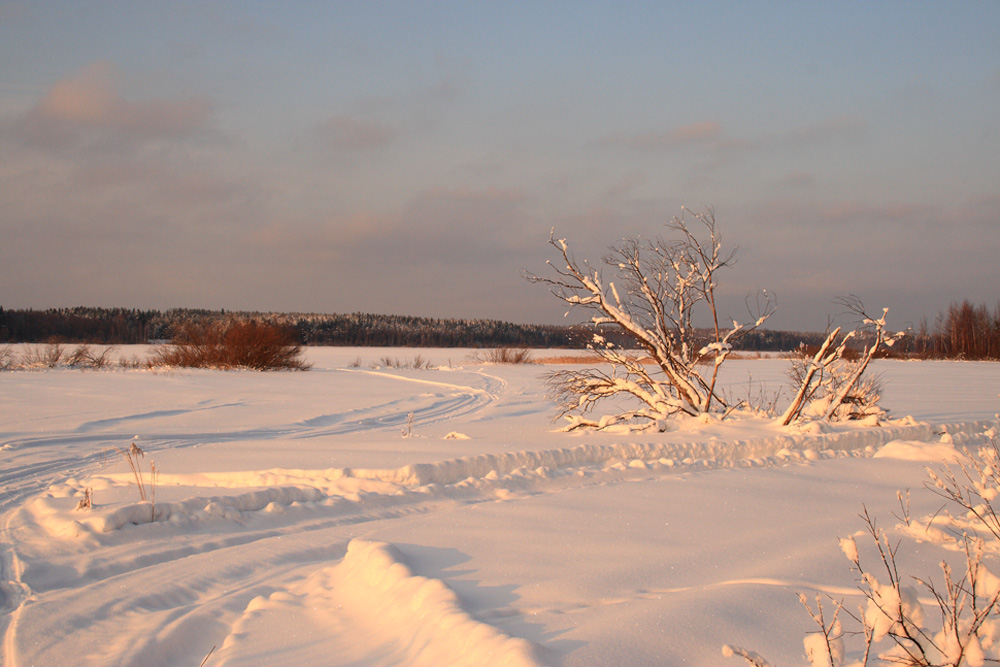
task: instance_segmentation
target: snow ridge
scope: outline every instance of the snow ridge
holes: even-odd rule
[[[368,521],[406,505],[419,505],[435,498],[453,498],[471,502],[508,498],[519,493],[551,492],[587,482],[612,481],[623,474],[678,473],[688,469],[771,466],[838,456],[869,456],[885,444],[896,440],[930,442],[944,432],[957,445],[962,445],[994,424],[989,420],[933,425],[927,423],[863,427],[828,433],[783,433],[750,439],[600,444],[585,444],[574,447],[487,454],[409,465],[394,469],[334,468],[322,470],[277,469],[226,473],[192,473],[185,475],[162,475],[161,485],[230,488],[238,492],[155,503],[129,503],[83,512],[68,512],[67,502],[82,491],[64,485],[51,487],[47,497],[37,499],[26,507],[32,522],[56,538],[111,532],[133,525],[163,522],[178,524],[223,519],[242,523],[255,515],[280,515],[292,508],[309,508],[350,518],[351,522]],[[105,475],[96,479],[126,485],[127,475]]]
[[[765,438],[727,441],[656,442],[601,445],[588,444],[570,448],[524,451],[464,457],[425,464],[415,464],[392,470],[352,470],[353,476],[379,479],[412,487],[433,484],[443,485],[454,484],[470,477],[480,479],[492,473],[507,474],[521,468],[561,468],[604,463],[615,459],[648,461],[662,459],[678,461],[693,460],[733,461],[773,456],[783,451],[826,450],[848,451],[876,447],[896,439],[929,440],[935,432],[979,432],[990,425],[989,420],[967,423],[933,426],[926,424],[864,428],[832,433],[806,434],[783,434]]]
[[[383,627],[393,627],[410,645],[413,660],[419,657],[419,664],[475,665],[515,667],[537,665],[536,649],[528,640],[506,636],[496,628],[472,618],[462,607],[458,596],[440,580],[414,575],[395,549],[389,544],[355,539],[349,543],[347,553],[339,567],[343,569],[341,582],[351,590],[344,592],[360,600],[367,600],[372,619],[378,619]]]

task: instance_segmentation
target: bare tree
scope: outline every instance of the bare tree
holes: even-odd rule
[[[753,302],[746,300],[752,318],[748,325],[733,320],[731,326],[720,326],[717,297],[718,273],[735,262],[736,250],[724,251],[712,209],[696,214],[684,209],[666,225],[669,235],[654,239],[628,238],[611,247],[603,262],[618,279],[605,281],[602,271],[574,258],[565,239],[549,238],[561,258],[560,266],[552,264],[556,277],[527,276],[533,282],[545,284],[565,303],[592,312],[591,322],[596,329],[590,344],[611,369],[564,370],[549,374],[550,384],[571,429],[583,427],[599,428],[636,421],[655,424],[678,413],[697,415],[729,408],[716,389],[719,371],[739,337],[759,327],[774,311],[774,300],[763,291]],[[594,419],[584,418],[601,400],[627,395],[639,400],[639,409]],[[600,333],[607,326],[634,340],[645,359],[622,349]],[[710,328],[708,335],[696,328],[696,318],[703,318]],[[709,366],[704,372],[697,366],[707,361]],[[692,218],[696,228],[689,227],[688,218]]]

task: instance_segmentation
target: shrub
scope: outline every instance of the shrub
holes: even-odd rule
[[[57,368],[63,360],[65,350],[63,346],[60,342],[52,341],[43,346],[32,346],[27,348],[22,356],[21,368]]]
[[[66,357],[65,362],[68,366],[80,368],[102,369],[111,365],[111,356],[114,348],[110,347],[102,347],[99,351],[95,351],[88,345],[84,344],[77,347]]]
[[[185,324],[171,343],[154,354],[152,364],[157,365],[225,369],[243,368],[257,370],[306,370],[309,366],[301,359],[302,347],[291,330],[270,324],[261,324],[251,320],[198,325],[194,324]]]
[[[3,346],[0,346],[0,370],[8,370],[12,369],[16,366],[14,353],[11,345],[7,345]]]
[[[402,359],[395,357],[385,355],[377,362],[370,364],[370,367],[374,369],[382,368],[399,369],[413,369],[420,370],[434,368],[430,361],[419,354],[412,359]],[[359,356],[352,364],[356,363],[360,366],[361,361]]]
[[[508,346],[504,346],[476,352],[473,356],[473,360],[478,363],[505,364],[526,364],[533,363],[531,352],[531,348],[517,348]]]

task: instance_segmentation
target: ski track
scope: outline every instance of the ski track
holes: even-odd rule
[[[957,444],[971,443],[992,421],[976,421],[932,426],[926,423],[813,435],[784,434],[749,440],[627,443],[478,455],[388,469],[272,470],[255,472],[163,475],[160,484],[211,487],[213,494],[156,503],[126,503],[82,515],[66,511],[77,499],[68,481],[93,471],[112,447],[124,445],[128,438],[94,431],[138,423],[147,418],[183,414],[188,410],[164,410],[86,422],[73,432],[3,442],[0,508],[4,515],[0,587],[5,664],[16,666],[18,653],[33,645],[23,663],[46,663],[46,647],[70,641],[75,631],[116,634],[138,613],[157,616],[162,630],[154,636],[138,636],[123,655],[119,645],[93,649],[86,660],[149,665],[197,661],[215,644],[219,664],[236,664],[246,657],[241,639],[255,628],[265,610],[280,617],[310,605],[341,608],[333,582],[343,583],[346,570],[367,583],[352,594],[384,598],[384,608],[394,608],[393,600],[420,588],[437,622],[449,618],[492,647],[511,664],[539,664],[539,648],[470,617],[443,583],[414,575],[391,546],[344,539],[318,548],[309,536],[323,531],[433,512],[461,504],[517,499],[582,487],[670,477],[718,469],[791,465],[838,457],[866,457],[891,439],[930,441],[945,429]],[[316,437],[360,433],[412,424],[423,426],[469,416],[497,402],[507,385],[503,379],[481,372],[482,388],[366,370],[351,370],[415,384],[424,393],[352,411],[318,415],[287,426],[220,433],[161,433],[144,436],[143,445],[151,451],[233,440]],[[87,454],[18,465],[19,451],[51,448],[54,455],[69,443],[93,446]],[[733,580],[711,586],[753,585],[808,589],[839,595],[852,592],[801,581]],[[49,540],[57,547],[46,553],[17,553],[11,543]],[[264,557],[261,564],[223,556],[252,542]],[[688,589],[639,590],[631,597],[600,602],[610,604],[674,594]],[[304,564],[316,566],[308,587],[291,575]],[[355,628],[365,621],[340,615],[326,622]],[[48,586],[34,591],[25,583],[44,570]],[[74,610],[72,615],[45,612],[67,604]],[[493,615],[547,610],[494,610]],[[30,500],[47,489],[56,497]],[[120,482],[128,476],[107,474],[103,478]],[[196,407],[209,411],[234,404]],[[121,596],[122,588],[143,592]],[[128,540],[108,539],[126,533]],[[381,656],[389,662],[404,656]]]
[[[142,448],[148,452],[213,443],[248,440],[295,439],[316,438],[400,428],[412,420],[413,426],[424,426],[454,419],[479,411],[495,402],[507,384],[504,380],[484,372],[477,373],[485,382],[482,388],[402,376],[384,372],[348,369],[344,372],[368,373],[383,378],[411,383],[437,390],[436,394],[426,393],[361,409],[318,416],[285,427],[216,432],[179,433],[159,432],[144,434]],[[86,422],[69,434],[6,440],[0,444],[4,465],[0,473],[0,512],[47,487],[56,478],[77,476],[100,462],[105,462],[115,447],[127,446],[131,439],[113,432],[114,428],[155,417],[184,415],[192,412],[242,405],[238,402],[188,409],[154,411],[122,417]],[[99,445],[94,451],[68,457],[64,456],[46,457],[45,463],[17,464],[19,450],[50,447],[55,453],[60,447],[70,444],[76,446],[86,444]],[[99,428],[112,432],[88,435]]]

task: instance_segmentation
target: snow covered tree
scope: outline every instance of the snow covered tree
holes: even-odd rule
[[[774,312],[774,301],[764,292],[747,301],[750,323],[731,322],[731,326],[720,326],[717,297],[718,273],[735,262],[736,250],[724,251],[712,209],[697,214],[684,209],[666,225],[668,235],[653,239],[627,238],[610,248],[602,262],[616,277],[607,281],[600,269],[574,259],[566,240],[550,236],[550,243],[560,255],[559,266],[550,261],[555,277],[527,276],[530,281],[548,285],[555,296],[573,307],[589,310],[594,331],[590,345],[606,363],[605,367],[553,372],[547,378],[570,428],[605,428],[619,424],[663,426],[662,421],[678,414],[699,415],[714,412],[724,413],[729,407],[716,388],[720,368],[740,336],[759,327]],[[625,396],[637,399],[639,408],[594,419],[584,416],[605,399]],[[605,335],[607,327],[634,341],[642,356],[616,345]],[[696,328],[696,320],[705,325],[703,329]]]

